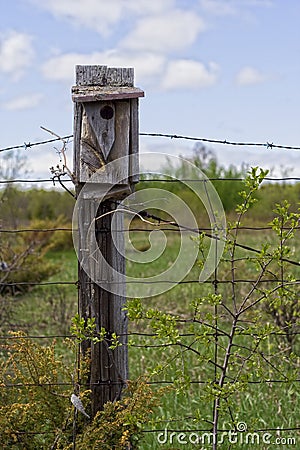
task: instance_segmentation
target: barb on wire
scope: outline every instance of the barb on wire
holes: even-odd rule
[[[65,136],[64,136],[61,138],[55,138],[47,140],[31,143],[30,142],[19,145],[11,146],[3,148],[0,149],[0,152],[11,151],[9,150],[26,149],[36,146],[38,146],[54,142],[62,139],[66,140],[72,138],[73,136],[73,134]]]
[[[160,137],[172,139],[180,139],[185,140],[205,142],[215,144],[237,146],[262,147],[268,149],[277,149],[296,150],[300,150],[300,146],[275,144],[269,141],[263,142],[243,142],[224,139],[219,139],[200,137],[195,137],[183,135],[148,132],[140,132],[138,135],[148,137]],[[55,138],[43,141],[31,143],[32,142],[25,143],[18,145],[1,148],[0,152],[8,151],[18,149],[27,149],[32,147],[50,143],[61,140],[67,140],[73,137],[73,134],[68,135],[60,137],[54,133],[52,133],[55,137]],[[52,132],[50,131],[46,129],[46,131]]]
[[[173,139],[178,139],[204,142],[211,143],[228,145],[237,146],[245,146],[264,147],[268,149],[273,149],[273,148],[293,150],[300,150],[300,146],[295,146],[281,145],[268,142],[264,143],[256,142],[241,142],[233,141],[225,139],[225,140],[214,139],[199,137],[194,137],[182,135],[173,134],[155,133],[151,133],[141,132],[139,136],[159,137],[163,137]]]

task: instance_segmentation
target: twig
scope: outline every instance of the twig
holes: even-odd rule
[[[62,155],[63,159],[63,169],[65,169],[67,173],[73,181],[74,182],[75,181],[75,177],[72,171],[68,168],[66,154],[66,150],[67,140],[63,138],[56,133],[42,126],[40,128],[54,136],[58,139],[61,140],[62,144],[63,144],[61,149],[60,150],[60,154]]]

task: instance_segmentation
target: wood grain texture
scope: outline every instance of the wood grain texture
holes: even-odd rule
[[[144,91],[138,88],[130,88],[120,87],[114,88],[108,87],[86,86],[82,87],[74,86],[72,89],[72,97],[74,102],[89,102],[117,100],[144,97]]]
[[[95,65],[77,65],[76,68],[76,85],[82,86],[83,85],[106,85],[106,80],[107,66]]]
[[[99,148],[105,161],[107,161],[109,153],[110,152],[115,140],[115,107],[113,102],[86,102],[84,106],[88,122],[96,138]],[[103,111],[105,111],[105,108],[109,108],[111,110],[112,118],[107,118],[103,117]]]
[[[126,299],[125,294],[125,280],[124,237],[120,230],[124,229],[123,212],[117,212],[113,220],[112,213],[116,207],[115,202],[105,201],[99,205],[98,201],[89,197],[80,203],[79,218],[79,263],[78,267],[79,283],[79,306],[80,314],[84,319],[95,318],[96,332],[100,332],[101,328],[105,328],[107,339],[99,343],[93,343],[87,340],[82,342],[81,347],[82,354],[87,356],[89,350],[91,355],[90,372],[86,381],[90,384],[91,394],[91,409],[93,417],[100,410],[107,401],[114,401],[119,399],[128,379],[127,330],[127,320],[124,308]],[[122,345],[110,350],[111,337],[114,333],[121,338],[119,340]],[[98,248],[106,262],[113,269],[113,273],[103,265],[97,252]],[[117,236],[117,250],[112,237],[112,223]],[[93,226],[96,233],[87,233]],[[117,293],[109,292],[112,290]]]
[[[124,309],[126,297],[125,287],[124,229],[123,216],[121,211],[113,215],[117,200],[131,192],[130,170],[134,167],[127,161],[118,162],[120,158],[130,155],[132,151],[137,155],[138,147],[138,112],[133,110],[137,107],[137,98],[143,92],[133,87],[133,69],[108,68],[104,66],[76,66],[76,85],[73,89],[74,111],[74,169],[77,179],[76,193],[83,196],[78,206],[79,256],[78,272],[79,280],[79,313],[84,319],[95,318],[97,333],[105,327],[107,340],[95,344],[88,340],[81,343],[81,352],[86,356],[90,350],[91,361],[89,374],[83,382],[91,385],[91,411],[93,418],[107,401],[119,400],[128,378],[127,321]],[[110,348],[111,337],[114,333],[119,336],[121,345],[114,350]],[[103,191],[108,186],[112,187],[109,197],[102,198]],[[116,232],[114,241],[113,236],[112,223]],[[117,161],[112,168],[108,163]],[[111,109],[101,110],[105,105]],[[98,249],[105,260],[99,257]],[[86,233],[92,229],[92,233]]]
[[[120,185],[129,185],[129,161],[119,160],[121,158],[129,155],[130,110],[130,101],[119,101],[114,103],[115,116],[114,121],[114,142],[108,154],[106,155],[103,148],[103,139],[95,134],[106,131],[102,128],[92,127],[88,119],[85,107],[82,116],[82,124],[81,128],[82,132],[79,161],[80,161],[80,182],[88,182],[90,181],[104,185],[110,185],[113,190],[116,185],[115,192],[120,192]],[[101,101],[96,109],[101,109]],[[114,162],[114,164],[106,164],[110,162]],[[129,188],[126,187],[126,193]]]
[[[101,276],[102,282],[106,280],[108,290],[95,284],[93,288],[93,292],[97,327],[104,327],[107,331],[108,337],[115,333],[120,337],[122,345],[113,350],[109,348],[109,341],[92,345],[91,352],[92,361],[91,372],[92,410],[93,415],[108,401],[114,401],[119,399],[129,377],[128,372],[127,337],[127,321],[124,309],[125,303],[125,259],[117,250],[114,245],[111,233],[112,215],[102,216],[106,213],[111,211],[115,207],[108,201],[101,203],[97,212],[97,217],[104,216],[97,221],[96,228],[97,241],[102,253],[106,260],[116,271],[119,275],[113,279],[109,273],[98,268],[98,276]],[[122,213],[117,213],[114,225],[120,231],[124,226]],[[118,245],[124,252],[124,238],[122,233],[118,233]],[[118,287],[118,295],[108,292],[112,284]]]
[[[133,86],[134,80],[134,68],[110,68],[106,66],[96,65],[91,65],[87,66],[78,65],[76,68],[76,85],[81,86]]]
[[[74,127],[73,160],[73,172],[75,175],[76,182],[78,183],[80,178],[80,151],[81,133],[82,119],[82,115],[83,109],[82,104],[78,103],[74,103],[74,119],[73,124],[74,122]]]
[[[130,104],[130,145],[129,143],[130,151],[130,165],[129,169],[130,177],[130,182],[135,183],[139,182],[139,102],[137,98],[131,99]]]
[[[86,112],[84,107],[82,114],[81,132],[81,136],[80,143],[78,151],[79,155],[79,182],[85,182],[89,181],[96,171],[105,165],[105,160],[104,162],[103,156],[99,147],[98,140],[89,122]]]

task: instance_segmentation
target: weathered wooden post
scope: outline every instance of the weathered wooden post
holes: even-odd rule
[[[95,318],[97,332],[104,328],[108,337],[105,341],[96,343],[85,341],[80,349],[84,355],[90,347],[91,361],[89,380],[91,391],[91,412],[93,417],[107,401],[113,401],[119,398],[128,378],[127,343],[127,326],[126,315],[123,309],[125,301],[125,264],[124,249],[124,230],[122,213],[118,212],[113,222],[114,232],[118,240],[117,247],[112,238],[112,218],[118,201],[133,191],[134,183],[138,181],[138,98],[143,96],[144,92],[134,86],[134,70],[130,68],[109,68],[105,66],[76,66],[76,85],[72,89],[72,96],[74,103],[74,172],[77,185],[77,195],[81,197],[78,208],[78,217],[79,301],[79,310],[82,318]],[[112,276],[107,267],[96,259],[93,243],[89,244],[94,238],[101,253],[109,265],[115,271]],[[115,335],[120,336],[119,342],[123,345],[110,349],[110,339]],[[91,237],[88,233],[93,223],[95,227]]]

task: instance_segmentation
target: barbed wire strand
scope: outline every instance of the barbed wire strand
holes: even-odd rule
[[[211,181],[230,182],[241,182],[245,180],[245,178],[225,178],[219,177],[215,178],[210,178],[205,179],[193,178],[170,179],[166,178],[152,178],[141,180],[140,183],[147,183],[158,182],[169,183],[192,182],[197,182],[202,183],[207,180]],[[53,178],[39,179],[4,179],[0,180],[0,184],[5,184],[18,183],[22,184],[29,183],[33,184],[44,183],[51,183],[60,182],[52,177]],[[300,177],[265,177],[264,181],[282,182],[291,181],[300,181]],[[64,182],[63,183],[69,182],[74,183],[72,179],[67,178],[59,180]]]
[[[224,139],[226,140],[215,139],[200,137],[194,137],[183,135],[174,134],[156,133],[150,133],[142,132],[138,134],[141,136],[156,137],[161,137],[165,138],[174,139],[186,140],[203,142],[210,143],[226,145],[237,146],[262,147],[269,149],[276,148],[281,149],[296,150],[300,150],[300,146],[295,146],[274,144],[273,142],[263,142],[265,143],[257,142],[245,142],[235,141]]]
[[[70,334],[58,335],[31,335],[27,334],[25,335],[12,336],[10,335],[0,335],[0,340],[6,340],[31,339],[67,339],[78,339],[75,335]],[[122,333],[117,336],[122,337],[150,337],[152,338],[158,335],[154,333],[138,332],[130,332],[128,333]],[[287,327],[283,327],[281,331],[270,331],[269,334],[273,336],[285,336],[287,332],[291,335],[300,335],[300,331],[290,331],[288,325]],[[243,330],[237,331],[237,335],[242,336],[256,336],[255,332],[248,332]],[[192,337],[195,335],[192,333],[179,333],[178,336],[181,337]],[[135,344],[130,344],[131,346],[140,347],[152,347],[148,344],[141,345]],[[214,332],[210,333],[206,333],[205,336],[215,336]],[[163,347],[170,344],[161,344],[160,347]],[[150,320],[152,319],[146,318],[144,320]],[[293,326],[290,327],[293,329]]]
[[[74,383],[70,381],[71,382],[51,382],[29,383],[4,383],[6,382],[0,384],[0,389],[7,389],[32,387],[51,386],[74,386]],[[289,384],[296,383],[300,382],[300,379],[286,379],[282,380],[276,379],[267,379],[263,380],[248,380],[246,384]],[[101,380],[103,381],[84,383],[79,384],[82,386],[95,386],[124,385],[124,381]],[[174,384],[174,380],[158,380],[156,381],[151,381],[145,382],[149,385],[170,384]],[[188,384],[199,385],[203,385],[210,384],[212,381],[196,380],[190,380]],[[234,383],[234,381],[228,381],[228,385]]]
[[[173,134],[160,133],[148,132],[140,132],[139,135],[145,137],[155,137],[172,139],[185,140],[197,142],[203,142],[208,143],[234,146],[263,147],[268,149],[272,149],[274,148],[279,149],[296,150],[300,150],[300,146],[275,144],[269,141],[265,142],[248,142],[236,141],[225,139],[220,139],[200,137],[194,137],[185,135]],[[69,135],[41,141],[31,143],[31,142],[21,144],[7,147],[0,149],[0,152],[2,152],[20,149],[26,149],[31,148],[35,146],[39,146],[57,141],[67,140],[73,138],[73,134],[69,134]]]
[[[65,140],[67,140],[73,137],[73,134],[69,135],[60,137],[46,140],[34,142],[33,143],[29,142],[28,143],[24,142],[23,144],[16,145],[3,148],[0,149],[0,153],[2,152],[14,150],[22,149],[26,150],[35,146],[40,146],[46,144],[52,143],[56,141]]]
[[[175,283],[174,280],[148,281],[147,282],[147,278],[142,280],[127,280],[126,283],[129,284],[146,284],[150,285],[161,284],[181,285],[198,284],[210,284],[214,285],[215,283],[220,284],[232,284],[232,280],[228,279],[222,280],[217,279],[217,280],[212,279],[199,282],[199,279],[185,280],[180,281]],[[29,286],[43,286],[66,285],[72,285],[78,287],[80,286],[79,281],[64,281],[42,282],[0,282],[0,286],[8,287]],[[258,281],[253,279],[237,279],[234,281],[238,284],[243,284],[247,283],[251,284],[256,283],[260,284],[269,283],[281,284],[282,280],[273,278],[275,279],[262,279]],[[290,286],[295,286],[300,284],[300,279],[291,281],[287,279],[282,281]],[[109,282],[104,279],[98,279],[97,282],[104,285]],[[123,281],[116,281],[109,283],[114,285],[123,284]],[[86,285],[93,284],[95,283],[91,281],[89,282],[85,282]]]

